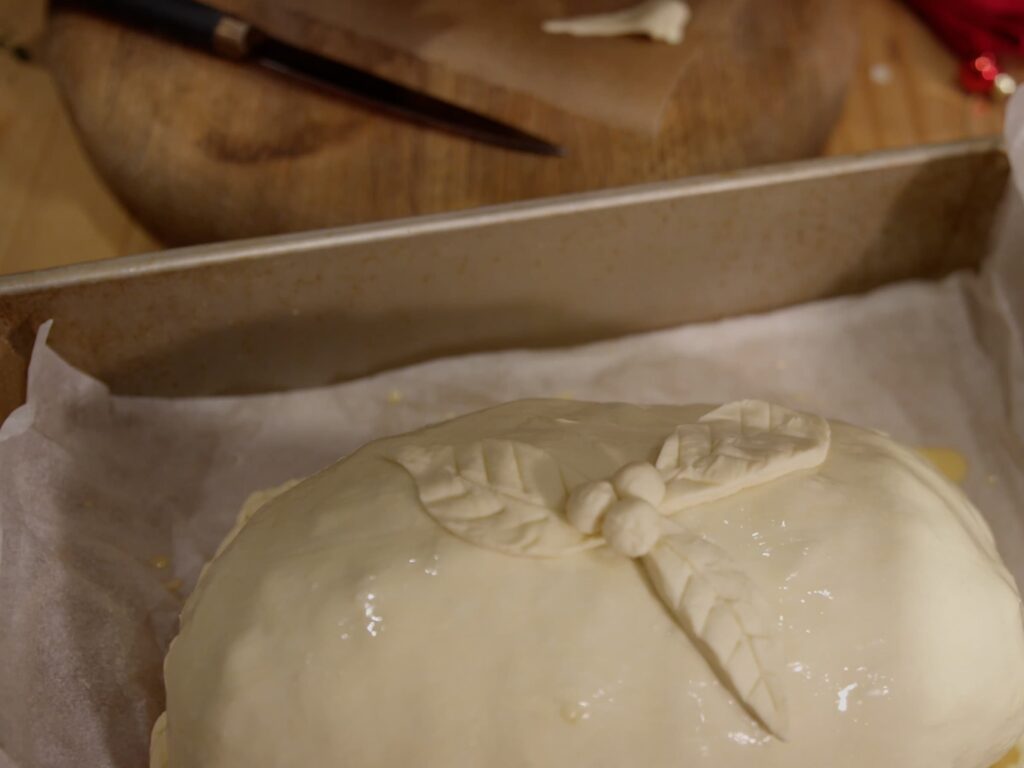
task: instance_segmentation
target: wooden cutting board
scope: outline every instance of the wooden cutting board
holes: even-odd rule
[[[725,40],[700,52],[682,72],[656,136],[622,129],[567,113],[521,93],[496,87],[396,51],[369,49],[386,75],[506,120],[565,145],[569,156],[559,159],[540,158],[496,149],[406,124],[300,87],[253,67],[226,62],[69,9],[53,12],[45,53],[88,153],[110,185],[147,227],[168,244],[202,242],[356,223],[715,172],[814,155],[819,152],[839,111],[854,62],[856,39],[847,0],[743,0]],[[250,18],[259,18],[260,0],[236,0],[235,6],[252,3]],[[366,41],[351,41],[366,61]]]

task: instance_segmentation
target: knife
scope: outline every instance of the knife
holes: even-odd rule
[[[501,122],[343,63],[301,49],[276,39],[243,20],[193,0],[78,0],[75,5],[227,58],[253,63],[316,87],[329,89],[364,105],[413,122],[507,149],[549,156],[560,156],[565,153],[561,147]]]

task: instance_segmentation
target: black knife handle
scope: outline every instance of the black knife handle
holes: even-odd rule
[[[116,21],[141,28],[192,46],[200,47],[232,58],[244,58],[250,51],[254,37],[255,29],[246,23],[214,8],[191,0],[78,0],[77,5],[108,17]]]

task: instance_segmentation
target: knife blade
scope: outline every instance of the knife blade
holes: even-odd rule
[[[363,105],[402,119],[507,149],[546,156],[562,156],[564,151],[561,147],[510,125],[355,67],[291,45],[275,38],[245,21],[194,0],[76,0],[73,4],[120,22],[142,28],[188,45],[201,48],[226,58],[252,63],[315,87],[339,94]]]

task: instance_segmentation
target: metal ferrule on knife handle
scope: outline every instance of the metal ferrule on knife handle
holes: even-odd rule
[[[254,26],[233,16],[223,15],[214,29],[212,47],[216,53],[227,58],[239,60],[249,57],[255,47],[265,36]]]

